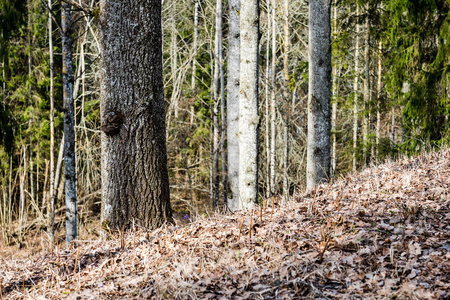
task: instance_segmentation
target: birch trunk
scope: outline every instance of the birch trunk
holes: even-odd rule
[[[228,205],[231,210],[238,209],[239,205],[239,142],[238,138],[239,124],[239,102],[240,46],[240,18],[239,14],[240,8],[240,0],[229,0],[229,24],[228,47],[228,66],[227,71],[228,75],[227,86],[227,134],[228,174],[229,186]]]
[[[358,65],[359,59],[359,7],[357,7],[356,30],[356,35],[355,58],[355,68],[354,91],[353,115],[353,141],[352,164],[352,169],[355,173],[356,169],[356,158],[357,144],[358,122],[358,87],[359,67],[359,63]]]
[[[101,151],[102,175],[102,227],[116,229],[129,227],[133,220],[145,227],[156,228],[173,219],[170,202],[165,131],[165,104],[163,91],[162,58],[161,0],[148,0],[135,2],[124,0],[115,1],[109,0],[101,0],[101,13],[100,18],[101,30],[102,68],[101,91],[102,147]]]
[[[275,94],[276,84],[276,56],[277,48],[276,41],[276,0],[272,0],[272,56],[272,62],[271,69],[272,73],[271,82],[271,105],[270,109],[271,119],[271,140],[270,163],[270,179],[271,195],[275,194],[276,183],[275,182],[276,178],[275,173],[275,163],[276,157],[275,153],[276,143],[276,128],[275,124],[276,120],[276,98]]]
[[[53,57],[52,27],[52,1],[48,0],[49,14],[48,12],[49,40],[49,45],[50,83],[50,194],[50,210],[49,231],[52,242],[56,241],[54,237],[55,229],[54,224],[55,212],[55,198],[54,187],[55,183],[54,156],[54,99],[54,79],[53,68],[54,64]]]
[[[72,61],[72,35],[71,12],[71,5],[63,2],[61,15],[62,39],[63,69],[63,86],[64,108],[64,138],[65,184],[66,225],[66,245],[68,246],[72,240],[76,239],[77,233],[77,213],[76,174],[75,151],[74,109],[73,87],[74,79]]]
[[[240,35],[241,39],[240,66],[241,64],[240,73],[239,123],[239,188],[240,208],[245,209],[252,208],[258,199],[258,148],[259,126],[258,97],[258,66],[259,34],[259,0],[248,0],[241,3],[240,18]]]
[[[331,128],[330,119],[331,113],[330,109],[331,89],[331,25],[330,21],[331,7],[331,0],[310,0],[309,29],[309,83],[308,106],[308,134],[307,157],[307,189],[313,189],[318,184],[325,181],[329,178],[330,164],[330,132]]]

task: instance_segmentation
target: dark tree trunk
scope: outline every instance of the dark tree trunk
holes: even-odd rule
[[[63,86],[64,108],[64,152],[65,174],[65,194],[66,216],[66,240],[67,246],[77,235],[77,212],[76,175],[75,152],[74,108],[73,87],[74,81],[72,55],[72,39],[71,16],[71,6],[63,1],[62,8],[61,23],[63,32],[62,37],[63,71]]]
[[[100,16],[102,59],[101,104],[102,133],[102,227],[123,228],[129,226],[133,219],[143,226],[154,228],[172,220],[170,201],[165,134],[165,105],[163,92],[162,55],[161,1],[157,0],[132,1],[124,0],[114,1],[110,0],[102,0]]]

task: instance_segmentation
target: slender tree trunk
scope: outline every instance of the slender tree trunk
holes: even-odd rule
[[[365,48],[364,59],[365,63],[364,92],[364,98],[363,121],[363,162],[365,166],[367,166],[368,160],[368,146],[369,124],[368,112],[370,109],[369,105],[370,89],[370,64],[369,41],[369,37],[370,39],[369,32],[369,7],[367,3],[367,10],[365,18],[365,27],[366,32],[365,41]]]
[[[378,64],[377,85],[377,105],[376,136],[376,155],[378,159],[379,153],[380,134],[381,124],[381,105],[380,101],[381,95],[381,79],[382,65],[381,61],[382,57],[382,42],[380,39],[379,43],[378,54]]]
[[[356,35],[355,58],[354,57],[355,64],[355,68],[354,91],[353,115],[353,142],[352,165],[352,170],[356,172],[356,160],[357,144],[358,122],[358,93],[359,93],[358,89],[359,67],[359,63],[358,65],[359,59],[359,8],[357,5],[356,31]]]
[[[271,108],[271,140],[270,163],[270,179],[271,195],[275,194],[276,184],[275,165],[276,161],[276,153],[275,155],[276,147],[276,98],[275,92],[276,90],[276,55],[277,51],[276,38],[276,0],[272,0],[272,15],[271,13],[272,21],[272,62],[271,69],[272,73],[271,82]]]
[[[332,177],[334,177],[336,170],[337,161],[336,144],[336,132],[337,110],[337,100],[338,94],[337,96],[338,91],[337,86],[337,68],[338,67],[334,66],[333,71],[333,79],[332,90],[333,88],[332,97],[333,99],[332,104],[332,115],[331,119],[332,131],[332,143],[331,166],[331,170],[330,172]],[[337,30],[337,6],[338,6],[336,1],[334,1],[334,33],[336,38]]]
[[[238,209],[239,205],[239,141],[238,137],[239,125],[239,110],[240,56],[240,18],[239,14],[240,8],[240,0],[229,0],[229,26],[228,43],[227,92],[227,136],[228,168],[229,190],[230,191],[228,205],[231,210]]]
[[[225,90],[225,84],[224,71],[223,54],[222,39],[221,37],[220,58],[220,80],[221,114],[221,138],[220,142],[221,150],[221,158],[222,176],[223,192],[222,190],[223,202],[223,207],[226,211],[228,200],[228,184],[227,161],[227,153],[225,145],[226,141],[226,131],[227,125],[226,120],[226,113]]]
[[[66,242],[67,246],[77,237],[77,205],[76,176],[75,147],[74,112],[74,108],[73,87],[74,79],[72,61],[72,35],[71,12],[71,6],[63,1],[62,6],[61,25],[63,33],[62,40],[63,66],[63,84],[64,110],[64,122],[65,152],[64,156],[65,166],[65,194],[66,216]]]
[[[270,68],[270,52],[271,30],[271,24],[272,24],[271,20],[270,3],[267,3],[267,11],[268,17],[267,15],[268,24],[267,35],[266,58],[266,79],[265,84],[266,82],[265,97],[266,102],[265,109],[265,130],[266,152],[266,182],[267,184],[266,197],[269,198],[271,193],[271,180],[270,182],[271,159],[270,152],[271,154],[270,141],[270,133],[269,135],[270,129],[269,124],[270,114],[269,110],[270,104],[269,94],[270,88],[270,77],[269,79],[271,69]]]
[[[130,226],[133,220],[145,227],[156,228],[172,220],[170,201],[165,132],[165,104],[163,91],[162,58],[161,0],[148,0],[135,2],[126,0],[100,0],[101,12],[100,18],[101,30],[102,75],[101,86],[102,152],[101,156],[102,168],[102,228],[122,229]]]
[[[245,209],[252,207],[258,199],[258,149],[259,127],[258,96],[258,67],[259,45],[259,0],[248,0],[241,3],[240,18],[241,18],[240,27],[241,46],[240,63],[241,67],[240,71],[239,126],[239,182],[240,208]]]
[[[49,14],[48,16],[49,36],[50,76],[50,187],[49,191],[50,197],[50,210],[49,231],[52,242],[56,241],[54,236],[55,230],[54,222],[55,214],[55,194],[54,190],[55,182],[55,172],[54,168],[55,164],[54,159],[54,141],[55,137],[54,126],[54,78],[53,69],[54,65],[53,58],[53,52],[52,29],[52,1],[48,0]]]
[[[219,203],[219,185],[220,181],[219,176],[219,150],[220,139],[219,134],[220,130],[219,123],[219,116],[220,94],[220,80],[222,37],[222,0],[217,0],[216,5],[216,22],[214,56],[215,65],[214,68],[214,94],[213,117],[214,130],[213,133],[213,208],[216,209]]]
[[[194,32],[193,51],[193,55],[192,72],[191,83],[191,87],[193,91],[195,90],[196,82],[196,67],[197,63],[196,56],[197,58],[198,38],[198,19],[199,1],[201,0],[195,0],[194,11]]]
[[[307,157],[307,187],[310,191],[316,185],[329,179],[330,163],[330,134],[331,126],[330,121],[331,113],[330,109],[331,91],[331,25],[330,21],[331,9],[331,0],[310,0],[309,29],[309,83],[308,106],[308,134]]]
[[[285,0],[284,6],[285,10],[284,15],[285,20],[284,21],[284,97],[285,101],[284,108],[285,120],[283,128],[284,136],[284,159],[283,182],[283,193],[284,201],[287,202],[289,195],[288,169],[289,167],[289,130],[290,114],[289,95],[288,78],[289,74],[288,65],[289,39],[289,0]]]

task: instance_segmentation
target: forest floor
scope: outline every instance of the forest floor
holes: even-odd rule
[[[450,149],[385,164],[343,177],[332,183],[318,187],[315,192],[296,196],[285,204],[276,203],[272,212],[272,199],[252,211],[202,217],[187,225],[174,225],[147,233],[137,230],[106,241],[96,240],[77,241],[77,246],[68,250],[43,251],[26,258],[0,258],[0,291],[2,299],[143,299],[363,299],[450,299]]]

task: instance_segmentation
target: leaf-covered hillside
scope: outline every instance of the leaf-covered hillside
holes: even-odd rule
[[[450,295],[450,149],[427,155],[385,164],[342,178],[331,184],[321,186],[314,192],[296,197],[284,205],[277,203],[272,213],[272,198],[262,207],[249,212],[241,212],[226,216],[217,215],[201,218],[186,226],[172,226],[149,233],[138,230],[108,241],[79,241],[77,248],[35,255],[26,260],[10,258],[1,260],[0,276],[3,299],[144,299],[303,299],[308,298],[331,299],[383,299],[387,298],[410,299],[448,299]]]

